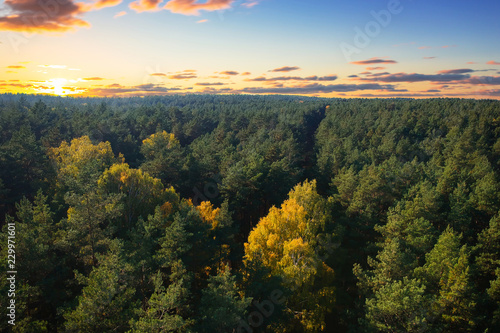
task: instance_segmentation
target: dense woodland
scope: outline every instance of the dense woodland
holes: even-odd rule
[[[328,99],[278,96],[229,96],[197,95],[110,99],[70,98],[24,95],[0,95],[0,154],[1,274],[0,284],[1,330],[19,332],[495,332],[500,331],[500,101],[451,99]],[[7,327],[7,224],[11,221],[16,223],[16,326]]]

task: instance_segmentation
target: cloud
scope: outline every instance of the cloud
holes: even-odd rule
[[[270,82],[277,81],[287,81],[291,80],[304,81],[317,81],[315,80],[324,81],[333,81],[339,78],[335,75],[328,75],[330,76],[317,77],[319,76],[299,77],[282,77],[284,76],[270,78],[260,77],[253,79],[247,79],[244,81],[272,81]]]
[[[361,84],[345,84],[327,85],[316,83],[302,83],[300,84],[285,87],[281,84],[271,87],[247,87],[240,89],[225,88],[205,87],[202,93],[211,93],[213,94],[222,93],[243,94],[241,93],[254,94],[281,94],[304,95],[309,95],[331,93],[341,93],[358,91],[375,90],[383,92],[403,92],[407,91],[406,89],[402,90],[398,90],[392,85],[381,85],[377,83]]]
[[[366,70],[383,70],[387,67],[367,67]]]
[[[367,90],[373,90],[394,91],[394,85],[365,84],[348,84],[326,85],[316,83],[310,84],[300,85],[289,87],[274,87],[270,88],[250,87],[243,88],[240,92],[262,94],[309,94],[322,93],[343,92],[347,92]]]
[[[450,48],[457,47],[457,45],[445,45],[440,48]]]
[[[174,13],[186,15],[199,15],[200,10],[210,11],[214,11],[226,9],[229,9],[234,0],[209,0],[204,3],[199,3],[195,0],[169,0],[164,7],[164,8]]]
[[[231,88],[221,88],[205,87],[201,92],[201,93],[210,94],[219,94],[226,93],[224,94],[231,93],[237,93],[237,91],[235,91]]]
[[[38,67],[46,68],[57,69],[66,69],[67,66],[65,65],[38,65]]]
[[[463,74],[468,73],[475,72],[474,70],[470,69],[452,69],[450,70],[441,70],[437,72],[440,74]]]
[[[251,73],[249,72],[245,72],[240,75],[244,76],[251,75]]]
[[[196,22],[197,23],[204,23],[208,22],[208,19],[203,19]]]
[[[385,98],[407,98],[428,97],[441,97],[440,95],[436,94],[415,93],[391,93],[387,94],[360,94],[355,96],[360,97],[366,97]]]
[[[137,0],[129,4],[129,8],[139,13],[147,11],[158,11],[162,9],[158,5],[163,1],[161,0]]]
[[[285,66],[283,67],[278,68],[271,70],[268,71],[270,72],[288,72],[298,70],[301,68],[297,66]]]
[[[163,77],[168,76],[164,73],[153,73],[151,74],[150,75],[150,76],[154,76]]]
[[[351,64],[360,65],[380,64],[393,64],[397,63],[397,61],[388,59],[376,58],[377,57],[366,60],[360,61],[356,61],[350,62]]]
[[[261,76],[260,77],[249,79],[245,79],[244,81],[252,82],[269,81],[273,81],[273,79],[269,79],[265,77]],[[274,80],[275,80],[279,78],[274,78]],[[300,79],[299,77],[298,79]]]
[[[122,11],[114,15],[114,18],[116,18],[126,15],[127,13],[126,11]]]
[[[493,61],[489,61],[485,64],[494,65],[500,65],[500,62],[498,62],[491,60]]]
[[[27,68],[25,66],[15,65],[9,65],[11,66],[7,66],[7,68],[12,69],[23,69]]]
[[[465,81],[462,83],[466,83],[476,85],[500,85],[500,76],[474,76],[469,78]]]
[[[7,13],[0,17],[0,30],[5,30],[27,32],[31,33],[62,32],[74,31],[78,27],[90,27],[89,23],[79,18],[83,13],[92,10],[92,6],[98,6],[101,2],[91,5],[80,3],[76,3],[72,0],[57,1],[57,6],[50,2],[42,2],[38,0],[5,0],[4,3]]]
[[[93,9],[100,9],[108,7],[111,7],[119,5],[122,1],[123,0],[99,0],[90,6]]]
[[[0,83],[0,88],[3,89],[10,87],[23,88],[31,88],[32,86],[31,84],[13,83]]]
[[[477,95],[486,96],[491,96],[500,97],[500,89],[496,89],[494,90],[484,90],[478,91],[473,94]]]
[[[197,75],[195,73],[187,72],[185,73],[183,73],[171,75],[168,76],[169,79],[175,79],[179,80],[184,79],[192,79],[197,78]]]
[[[219,82],[210,83],[208,82],[198,82],[200,83],[196,83],[195,85],[204,86],[218,86],[225,85],[225,83]]]
[[[476,62],[470,61],[468,62],[466,63],[468,64],[478,64]]]
[[[337,79],[338,77],[339,76],[333,74],[331,75],[330,75],[325,76],[321,77],[316,78],[320,81],[333,81]]]
[[[219,74],[226,75],[230,75],[232,76],[237,75],[240,73],[236,71],[222,71],[224,72],[220,72]]]
[[[388,74],[383,76],[366,78],[360,79],[361,80],[370,81],[393,82],[421,82],[425,81],[438,82],[448,82],[464,80],[471,77],[467,74],[432,74],[430,75],[426,74],[410,73],[412,74],[404,73],[397,73],[395,74]]]
[[[418,47],[418,49],[429,49],[433,47],[430,46],[420,46],[422,47]]]
[[[384,76],[389,74],[391,73],[386,72],[383,72],[379,73],[367,73],[367,77],[373,77]],[[363,74],[365,73],[361,73],[359,74]]]
[[[428,56],[430,57],[423,57],[423,59],[427,59],[427,60],[431,59],[435,59],[437,57],[433,56]]]
[[[97,81],[104,80],[104,78],[98,77],[91,77],[87,78],[83,78],[83,80],[88,81]]]
[[[243,6],[249,8],[251,8],[259,4],[259,1],[245,1],[247,2],[240,4]]]
[[[183,89],[179,88],[167,88],[163,86],[152,84],[144,84],[133,86],[123,86],[117,83],[116,83],[103,87],[93,87],[84,92],[84,96],[102,96],[100,97],[109,96],[133,96],[156,95],[162,95],[167,94],[171,92],[177,92]]]
[[[287,81],[333,81],[339,78],[335,75],[329,75],[327,76],[320,77],[316,76],[302,77],[292,76],[285,76],[268,78],[261,76],[256,78],[250,79],[246,79],[243,81],[254,82],[266,82]]]

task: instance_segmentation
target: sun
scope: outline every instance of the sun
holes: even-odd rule
[[[67,80],[68,79],[60,78],[55,78],[48,81],[52,84],[53,89],[52,93],[59,96],[64,95],[66,94],[63,87],[66,84]]]
[[[33,84],[33,89],[38,93],[42,94],[46,94],[60,96],[65,96],[75,94],[79,94],[85,91],[85,88],[79,88],[71,85],[77,82],[81,81],[81,79],[73,80],[75,79],[57,78],[53,78],[43,81],[38,81]]]

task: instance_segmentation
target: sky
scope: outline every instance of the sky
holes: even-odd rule
[[[0,93],[49,94],[67,96],[96,96],[117,97],[200,93],[223,94],[282,94],[327,97],[406,97],[423,98],[446,97],[500,99],[500,2],[496,0],[348,0],[77,0],[5,0],[0,2]]]

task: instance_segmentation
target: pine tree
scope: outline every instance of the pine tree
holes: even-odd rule
[[[17,219],[7,215],[6,222],[15,224],[15,248],[17,288],[15,292],[16,296],[16,325],[12,327],[12,332],[47,332],[55,329],[53,322],[56,315],[56,308],[55,301],[59,299],[60,292],[55,289],[65,276],[60,273],[56,274],[58,262],[54,245],[55,235],[55,226],[52,213],[47,203],[47,197],[39,190],[33,203],[25,198],[16,204],[17,212]],[[0,284],[0,290],[4,288],[7,282],[5,272],[13,269],[4,269],[2,273],[2,280]],[[7,224],[6,224],[0,238],[3,244],[7,244]],[[2,252],[2,261],[7,263],[7,258]],[[8,305],[2,303],[2,310]],[[0,326],[3,330],[7,331],[7,327]]]
[[[197,331],[209,333],[214,332],[225,332],[229,333],[235,331],[241,318],[245,318],[246,310],[253,299],[242,297],[240,292],[237,287],[235,277],[230,272],[229,266],[225,266],[224,270],[219,271],[217,275],[210,276],[208,280],[208,284],[206,288],[202,290],[202,294],[199,307],[199,322]]]
[[[99,265],[93,268],[88,278],[76,272],[78,281],[84,285],[81,296],[78,297],[78,304],[75,309],[67,311],[64,316],[66,320],[65,325],[66,332],[107,332],[111,331],[120,332],[125,332],[128,328],[128,322],[132,314],[134,289],[129,287],[130,279],[129,273],[132,269],[123,259],[121,251],[121,245],[119,241],[113,241],[110,246],[110,250],[104,254],[97,255]]]
[[[131,320],[130,324],[132,328],[131,332],[137,333],[144,332],[184,332],[191,322],[190,320],[186,320],[180,315],[182,308],[186,306],[188,291],[186,288],[185,277],[173,282],[165,289],[163,275],[159,270],[153,278],[154,291],[148,301],[146,310],[142,310],[138,320]]]
[[[375,293],[374,297],[366,299],[366,319],[368,326],[378,332],[423,332],[428,331],[429,325],[428,319],[429,315],[429,305],[432,299],[431,297],[425,294],[425,287],[420,280],[405,278],[401,280],[395,281],[389,281],[382,285]]]

